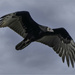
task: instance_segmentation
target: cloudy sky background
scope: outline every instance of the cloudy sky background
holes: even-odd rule
[[[64,64],[62,61],[60,57],[49,47],[42,44],[38,43],[35,42],[31,44],[27,47],[21,51],[16,51],[15,49],[15,45],[20,42],[20,41],[24,39],[21,37],[13,31],[11,29],[7,28],[1,28],[0,31],[0,75],[3,74],[22,74],[36,74],[55,74],[75,74],[75,68],[72,68],[71,65],[68,69],[66,62]],[[52,28],[56,28],[63,27],[67,30],[74,40],[75,42],[75,1],[73,0],[0,0],[0,16],[17,11],[29,11],[33,19],[38,23],[42,25],[44,25],[48,26]]]

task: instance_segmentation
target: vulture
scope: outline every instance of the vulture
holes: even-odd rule
[[[19,11],[17,12],[12,13],[2,16],[0,19],[0,27],[8,27],[13,30],[17,33],[24,38],[21,42],[17,44],[15,48],[17,49],[15,50],[21,50],[28,46],[29,44],[36,41],[37,42],[39,42],[49,46],[49,47],[53,48],[54,51],[61,57],[62,57],[62,61],[64,62],[66,58],[66,61],[69,68],[70,62],[72,66],[74,69],[75,55],[75,43],[72,38],[69,34],[65,29],[61,27],[61,28],[52,29],[46,26],[41,25],[35,22],[32,18],[29,12],[27,11]]]

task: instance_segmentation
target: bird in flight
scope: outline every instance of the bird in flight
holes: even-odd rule
[[[50,47],[52,47],[54,51],[58,54],[59,54],[60,57],[62,57],[62,61],[64,62],[66,58],[67,64],[69,67],[71,61],[72,67],[74,67],[75,57],[75,43],[67,31],[63,28],[52,29],[46,26],[41,25],[35,22],[32,18],[29,12],[27,11],[19,11],[17,12],[12,13],[2,16],[0,19],[0,28],[3,27],[8,27],[13,30],[17,33],[24,38],[19,44],[17,44],[15,48],[17,49],[15,50],[21,50],[28,46],[29,44],[35,41],[38,42],[42,43],[49,46]]]

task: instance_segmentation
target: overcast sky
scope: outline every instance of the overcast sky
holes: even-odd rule
[[[49,47],[43,44],[37,43],[36,42],[32,43],[27,47],[24,49],[20,51],[16,51],[15,48],[16,44],[18,44],[23,38],[10,29],[8,28],[1,28],[0,31],[0,75],[3,74],[16,74],[20,75],[25,74],[29,75],[32,74],[32,75],[41,74],[39,75],[43,74],[47,75],[47,74],[51,75],[53,74],[57,75],[64,74],[75,74],[75,68],[72,68],[71,66],[68,68],[67,64],[62,62],[61,58]],[[63,27],[67,30],[74,40],[75,42],[75,0],[0,0],[0,16],[17,11],[29,11],[33,19],[38,23],[42,25],[48,26],[52,28],[56,28]]]

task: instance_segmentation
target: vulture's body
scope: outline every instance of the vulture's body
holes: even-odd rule
[[[71,60],[72,67],[74,67],[75,57],[75,44],[73,40],[66,30],[64,28],[52,29],[48,27],[40,25],[33,20],[30,15],[29,12],[25,11],[19,11],[21,12],[17,12],[6,15],[1,17],[0,20],[0,27],[8,27],[15,31],[16,32],[24,38],[23,41],[20,42],[16,47],[17,50],[21,50],[26,47],[32,42],[37,41],[35,42],[40,42],[53,48],[56,52],[57,53],[58,53],[61,58],[62,56],[63,63],[65,59],[66,56],[67,63],[69,67],[69,63]]]

